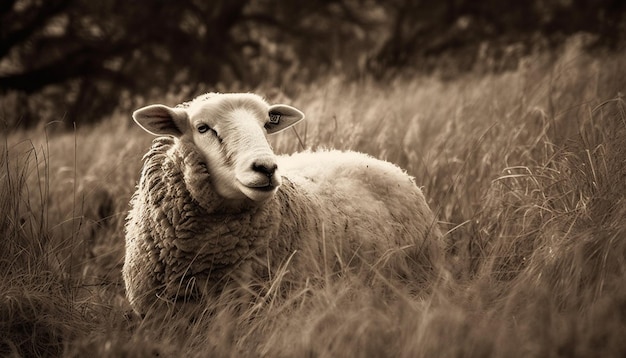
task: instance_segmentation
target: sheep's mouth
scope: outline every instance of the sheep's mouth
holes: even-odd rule
[[[270,192],[277,188],[277,185],[273,184],[270,180],[270,182],[264,185],[247,185],[243,183],[239,182],[248,189],[255,191],[266,192]]]
[[[276,186],[269,184],[269,185],[258,187],[247,187],[253,190],[255,190],[263,192],[268,192],[273,191],[276,187]]]
[[[255,191],[268,192],[272,191],[277,188],[280,184],[275,183],[275,181],[271,179],[267,180],[262,181],[245,183],[241,180],[237,180],[239,185],[247,189]]]
[[[273,196],[277,189],[279,185],[277,185],[271,181],[262,184],[260,183],[250,183],[247,185],[238,180],[238,185],[240,190],[245,196],[254,201],[263,201],[268,199]]]

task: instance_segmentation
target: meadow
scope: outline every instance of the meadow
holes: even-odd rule
[[[385,82],[366,78],[349,82],[336,75],[290,89],[291,97],[264,87],[250,90],[304,110],[307,121],[270,139],[276,153],[329,147],[362,151],[400,165],[416,178],[437,218],[447,243],[446,262],[450,274],[415,291],[389,282],[370,286],[357,272],[344,271],[338,278],[317,277],[302,283],[286,297],[280,296],[281,276],[268,283],[267,294],[242,307],[224,298],[210,303],[205,315],[192,320],[176,317],[135,317],[126,302],[121,274],[124,251],[124,221],[151,136],[132,124],[129,113],[117,113],[102,123],[63,133],[53,130],[54,123],[26,131],[13,131],[3,134],[0,157],[0,356],[131,357],[138,356],[399,357],[443,357],[626,356],[626,118],[626,54],[584,54],[573,43],[558,55],[530,56],[514,71],[497,74],[473,72],[451,79],[409,73]],[[171,97],[160,101],[171,106],[188,99]]]

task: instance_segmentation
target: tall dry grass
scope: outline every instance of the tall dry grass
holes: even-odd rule
[[[123,255],[123,225],[129,199],[151,138],[128,124],[128,114],[118,114],[108,122],[68,134],[48,136],[46,128],[6,135],[0,158],[0,229],[4,239],[0,243],[0,354],[31,356],[155,356],[241,356],[623,356],[626,351],[626,285],[626,226],[622,223],[626,213],[626,116],[624,55],[584,56],[573,42],[556,60],[538,56],[528,59],[517,71],[496,75],[469,75],[453,80],[414,76],[382,84],[367,79],[349,84],[335,76],[298,89],[290,102],[305,111],[308,121],[271,139],[276,152],[286,153],[305,148],[330,147],[357,150],[397,163],[417,178],[446,233],[450,278],[431,283],[422,291],[392,282],[364,280],[357,271],[344,270],[340,279],[329,280],[322,267],[317,277],[301,282],[286,282],[279,271],[263,292],[246,302],[232,291],[211,302],[193,319],[174,315],[133,317],[125,300],[120,272]],[[285,284],[292,287],[287,298],[280,294]]]

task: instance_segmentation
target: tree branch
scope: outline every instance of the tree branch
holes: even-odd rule
[[[0,30],[0,58],[5,57],[13,47],[22,43],[36,32],[46,26],[48,20],[55,16],[67,8],[71,0],[48,0],[43,2],[42,6],[36,9],[29,9],[20,16],[15,12],[9,13],[2,17],[2,30]]]

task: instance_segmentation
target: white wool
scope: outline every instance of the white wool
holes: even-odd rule
[[[175,304],[182,302],[192,303],[204,298],[219,295],[227,285],[267,281],[285,264],[292,279],[304,281],[314,275],[318,267],[349,266],[366,267],[388,275],[409,275],[416,270],[425,276],[436,276],[443,252],[441,237],[435,219],[414,179],[397,166],[358,152],[324,151],[299,153],[267,159],[277,164],[280,185],[264,196],[235,199],[222,197],[213,187],[212,167],[202,149],[184,133],[177,138],[158,137],[146,157],[141,179],[132,201],[126,231],[126,254],[123,274],[130,303],[136,311],[143,313],[160,303]],[[253,156],[254,149],[248,150],[233,149],[233,155]],[[259,109],[268,107],[259,99]],[[228,112],[223,115],[228,121],[233,112]],[[209,113],[212,108],[199,106]]]

